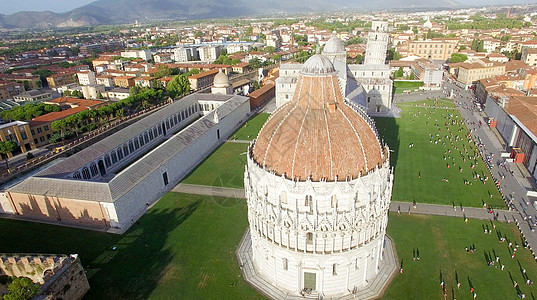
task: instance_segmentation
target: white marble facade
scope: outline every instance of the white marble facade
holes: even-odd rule
[[[348,294],[364,286],[377,274],[383,250],[393,178],[388,159],[379,167],[360,177],[347,181],[293,181],[266,171],[255,162],[250,153],[245,173],[245,188],[248,205],[248,216],[251,235],[254,267],[261,276],[278,288],[294,294],[305,292],[317,293],[328,297]]]

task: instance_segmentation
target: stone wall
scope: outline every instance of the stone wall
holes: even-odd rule
[[[83,268],[79,259],[75,256],[72,256],[67,259],[65,264],[53,275],[50,277],[42,287],[42,292],[32,300],[50,300],[54,299],[71,300],[77,300],[82,299],[89,289],[90,287]]]
[[[0,257],[0,275],[14,276],[19,277],[27,277],[36,283],[41,285],[41,293],[32,299],[37,300],[54,299],[73,300],[77,300],[81,299],[89,289],[89,284],[80,261],[76,255],[67,256],[65,255],[41,255],[19,254],[2,254]]]
[[[14,254],[12,255],[0,255],[0,275],[5,275],[19,277],[27,277],[37,283],[43,284],[45,281],[44,277],[46,272],[50,271],[54,272],[54,270],[60,268],[63,262],[68,257],[64,256],[30,255],[21,254],[21,255]]]

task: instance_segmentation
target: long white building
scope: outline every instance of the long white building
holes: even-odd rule
[[[96,227],[110,227],[124,230],[145,213],[149,206],[170,190],[233,132],[247,120],[250,114],[249,98],[236,95],[193,94],[176,101],[120,131],[94,144],[8,189],[0,197],[0,213],[9,213],[37,219],[50,219],[68,224],[81,224]],[[209,101],[212,105],[203,105]]]

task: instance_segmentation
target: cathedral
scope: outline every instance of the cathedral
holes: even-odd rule
[[[343,41],[334,34],[325,44],[322,54],[331,61],[337,73],[338,80],[343,97],[365,109],[370,116],[385,116],[390,115],[392,107],[392,89],[393,83],[390,77],[390,69],[386,61],[386,56],[389,40],[388,23],[381,21],[373,21],[371,30],[368,35],[364,64],[351,64],[347,65],[346,60],[347,55]],[[291,64],[281,64],[280,69],[280,76],[276,81],[276,104],[278,108],[290,100],[297,86],[297,81],[302,65],[297,63]]]
[[[245,172],[245,193],[247,200],[249,228],[239,248],[248,243],[247,254],[239,257],[240,263],[250,266],[253,271],[245,275],[247,281],[270,298],[277,299],[290,296],[321,298],[344,298],[349,297],[370,298],[380,294],[359,294],[364,289],[381,289],[386,286],[396,267],[394,252],[386,232],[394,172],[390,167],[388,146],[383,144],[378,135],[374,123],[366,113],[364,103],[355,103],[356,98],[371,97],[372,110],[386,111],[391,106],[380,97],[375,98],[356,83],[346,68],[343,42],[334,37],[326,45],[323,54],[315,54],[306,61],[296,73],[286,79],[293,77],[294,91],[289,99],[280,105],[263,126],[258,137],[249,147]],[[375,72],[384,72],[372,68],[381,61],[370,55],[373,65],[363,65]]]

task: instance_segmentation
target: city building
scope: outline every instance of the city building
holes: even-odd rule
[[[436,88],[440,89],[442,84],[443,78],[443,71],[439,65],[431,63],[429,60],[421,59],[414,62],[411,66],[412,72],[416,78],[424,83],[424,88]]]
[[[199,57],[198,52],[196,47],[179,47],[173,49],[173,60],[176,62],[187,62],[197,60],[199,60]]]
[[[524,47],[522,50],[521,60],[530,66],[536,66],[537,64],[537,48]]]
[[[0,141],[4,142],[7,141],[13,141],[20,147],[12,153],[8,153],[7,156],[10,157],[17,154],[26,152],[36,148],[36,144],[34,142],[30,127],[28,122],[20,121],[12,122],[0,125]]]
[[[105,92],[105,86],[100,84],[89,84],[91,85],[86,85],[82,86],[82,93],[84,98],[87,99],[99,99],[104,97],[103,95]]]
[[[76,76],[77,72],[72,71],[70,72],[69,72],[54,74],[45,78],[47,82],[49,87],[53,89],[76,82]]]
[[[130,90],[126,88],[114,88],[114,89],[107,91],[106,94],[102,94],[108,99],[114,99],[121,100],[126,98],[130,96]]]
[[[53,99],[52,98],[52,94],[49,92],[37,90],[30,90],[13,97],[14,101],[19,102],[41,102],[45,101]]]
[[[459,65],[457,72],[456,70],[457,78],[457,84],[458,84],[466,88],[470,86],[475,82],[481,79],[492,77],[498,75],[505,74],[505,64],[493,62],[485,58],[483,59],[479,59],[474,62],[465,62]]]
[[[11,99],[15,96],[21,93],[24,89],[22,85],[22,84],[14,82],[8,81],[0,81],[0,100],[4,100]]]
[[[53,134],[53,130],[51,124],[55,121],[60,120],[84,110],[89,109],[84,106],[79,106],[56,112],[51,112],[32,119],[29,123],[34,142],[37,147],[41,147],[49,144],[49,140]]]
[[[346,100],[340,88],[338,73],[329,58],[317,53],[305,62],[298,77],[296,90],[290,103],[281,107],[266,121],[256,140],[249,146],[244,182],[248,211],[249,228],[242,243],[251,243],[246,257],[253,266],[257,279],[253,285],[260,289],[258,283],[262,282],[289,297],[326,298],[352,297],[358,290],[367,288],[387,262],[395,260],[384,249],[391,247],[391,241],[385,236],[393,179],[389,161],[389,149],[380,141],[373,122],[360,107]],[[378,281],[378,286],[385,286],[396,269],[395,265]]]
[[[122,130],[113,134],[7,189],[0,199],[0,212],[29,217],[42,220],[53,220],[67,225],[74,224],[104,228],[111,227],[126,231],[155,202],[172,188],[250,117],[249,99],[243,96],[231,95],[192,94],[170,104],[163,109],[158,110]],[[204,99],[219,100],[221,104],[209,112],[204,112],[199,102]]]
[[[96,83],[99,84],[103,85],[106,87],[114,87],[114,76],[110,75],[101,75],[96,77]]]
[[[223,45],[211,44],[202,44],[202,46],[197,48],[198,56],[199,56],[199,60],[203,62],[207,62],[216,60],[219,56],[223,47]]]
[[[93,85],[97,83],[96,80],[95,73],[92,71],[87,70],[85,71],[81,71],[77,72],[77,76],[79,84],[83,86],[86,85]]]
[[[119,87],[126,88],[134,87],[135,85],[134,81],[136,77],[137,76],[131,76],[123,75],[125,76],[120,76],[114,77],[114,82],[115,86]]]
[[[488,97],[485,104],[485,112],[491,121],[491,127],[495,128],[503,139],[506,149],[511,150],[516,163],[518,163],[526,169],[533,180],[537,180],[537,97],[514,96],[516,97],[504,97],[504,99]]]
[[[145,60],[145,61],[149,61],[152,60],[153,57],[151,51],[147,50],[129,50],[127,51],[122,51],[121,53],[121,57],[130,58],[141,58]]]
[[[409,55],[415,55],[425,59],[440,60],[445,61],[451,57],[452,53],[456,52],[456,48],[458,44],[458,39],[429,39],[425,40],[410,40],[407,42]]]
[[[202,87],[208,86],[213,84],[213,81],[215,77],[220,71],[217,69],[212,69],[214,70],[205,71],[188,77],[191,87],[192,90],[196,90]]]

